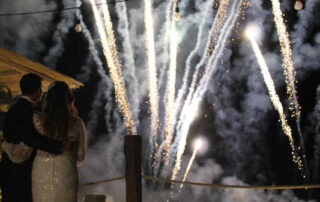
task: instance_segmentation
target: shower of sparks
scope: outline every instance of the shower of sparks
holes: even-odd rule
[[[208,17],[211,17],[213,10],[212,12],[212,7],[214,3],[214,0],[209,0],[207,3],[206,7],[205,14],[202,19],[201,23],[199,27],[199,32],[197,38],[197,42],[195,47],[188,56],[186,62],[185,69],[185,73],[183,79],[182,85],[179,91],[178,90],[178,95],[175,104],[175,114],[173,126],[175,123],[178,113],[181,109],[181,104],[188,87],[188,80],[191,68],[191,62],[200,50],[202,45],[201,40],[202,42],[206,30],[204,30],[205,25]]]
[[[205,69],[206,74],[200,75],[201,77],[199,84],[196,84],[198,80],[198,76],[194,76],[188,95],[183,107],[177,127],[177,135],[175,145],[173,145],[177,147],[177,152],[176,161],[173,169],[172,176],[173,181],[177,174],[180,169],[182,156],[184,152],[186,144],[186,141],[189,129],[190,126],[198,109],[200,103],[207,88],[210,79],[217,65],[217,62],[221,55],[229,35],[239,15],[239,11],[244,1],[234,1],[230,10],[229,14],[222,27],[220,33],[213,51],[209,59],[208,64]],[[217,32],[211,32],[215,34]]]
[[[156,142],[157,131],[159,126],[158,109],[158,97],[157,78],[156,59],[155,54],[154,33],[153,26],[152,5],[151,0],[144,0],[144,21],[146,33],[145,32],[146,38],[146,54],[148,58],[148,78],[149,84],[148,88],[149,92],[149,100],[151,116],[151,142],[150,142],[152,147],[154,146]]]
[[[195,89],[196,89],[199,80],[202,76],[201,74],[203,74],[201,70],[205,65],[206,61],[207,62],[209,57],[212,52],[213,47],[212,44],[216,43],[218,36],[218,35],[221,31],[223,23],[223,21],[225,18],[229,2],[229,0],[224,0],[220,2],[219,10],[218,8],[217,15],[219,17],[215,17],[213,22],[211,26],[207,42],[205,50],[200,61],[196,66],[195,71],[192,78],[193,78],[186,101],[184,102],[182,100],[187,92],[187,85],[188,81],[187,78],[189,75],[191,64],[190,65],[191,59],[187,60],[186,67],[186,74],[183,79],[183,83],[181,89],[179,90],[178,97],[176,103],[175,113],[175,117],[174,121],[177,121],[178,116],[180,109],[181,111],[180,117],[184,117],[188,111],[188,105],[190,105],[191,100]],[[208,2],[211,3],[210,5],[214,4],[213,3],[213,2]],[[200,72],[200,76],[199,75]]]
[[[270,74],[264,58],[252,34],[252,30],[247,30],[246,33],[249,39],[255,54],[257,58],[258,63],[266,85],[270,96],[270,98],[274,107],[277,111],[279,115],[282,128],[289,140],[292,152],[293,161],[297,164],[300,171],[303,172],[303,165],[301,159],[297,154],[295,147],[291,129],[288,124],[286,118],[283,108],[278,95],[277,95],[274,84],[272,78]]]
[[[215,18],[214,26],[215,28],[211,31],[213,32],[212,35],[213,36],[210,41],[209,47],[206,54],[211,55],[217,42],[217,37],[221,31],[221,29],[223,25],[223,23],[226,17],[226,13],[228,8],[229,2],[229,0],[221,0],[220,3],[219,9],[218,10],[217,15]]]
[[[282,65],[284,74],[286,78],[287,88],[287,92],[289,97],[290,105],[290,110],[292,114],[292,117],[296,117],[296,121],[298,133],[299,134],[300,146],[302,150],[302,154],[304,163],[305,171],[308,172],[306,159],[305,154],[304,141],[300,124],[300,118],[301,114],[300,110],[301,108],[298,102],[297,95],[296,96],[295,76],[294,63],[292,59],[292,54],[290,41],[288,32],[287,32],[282,13],[279,0],[271,0],[272,4],[272,9],[273,11],[275,24],[277,29],[277,33],[279,38],[281,52],[283,57],[283,61]]]
[[[170,64],[168,72],[167,93],[166,113],[165,126],[165,146],[163,152],[163,160],[165,160],[166,156],[171,144],[172,138],[172,127],[174,115],[175,93],[176,76],[177,54],[177,44],[178,38],[176,30],[176,21],[172,18],[174,18],[172,13],[171,25],[170,36]],[[174,14],[177,1],[175,1],[173,6],[172,12]]]
[[[185,182],[185,181],[190,170],[194,160],[198,151],[202,145],[202,141],[201,140],[197,140],[196,143],[195,148],[192,155],[190,159],[187,167],[186,170],[185,174],[182,181]],[[183,184],[181,184],[179,188],[179,191],[180,193],[183,187]]]
[[[131,43],[129,31],[129,25],[126,2],[117,2],[115,6],[116,8],[117,15],[119,19],[118,24],[118,33],[122,36],[123,40],[122,43],[123,49],[123,53],[124,61],[123,66],[127,71],[124,70],[123,73],[124,78],[128,77],[128,80],[124,80],[127,82],[131,84],[127,86],[128,93],[129,91],[128,97],[129,101],[131,105],[132,106],[139,106],[139,91],[138,81],[135,72],[135,67],[134,54],[133,49]],[[138,115],[139,112],[138,107],[133,107],[135,108],[131,108],[136,126],[137,128],[139,124]]]
[[[120,65],[117,54],[112,26],[107,4],[103,4],[103,9],[105,20],[107,35],[106,37],[102,22],[96,5],[94,0],[90,0],[96,23],[101,40],[104,55],[105,55],[109,69],[110,74],[114,85],[115,92],[115,96],[120,106],[120,110],[124,117],[126,127],[129,133],[135,135],[137,134],[134,122],[131,115],[129,103],[128,104],[126,93],[124,82],[121,73]]]

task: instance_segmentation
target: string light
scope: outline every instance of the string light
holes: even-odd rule
[[[177,5],[175,9],[174,18],[177,22],[178,21],[181,19],[180,12],[178,5]]]
[[[38,14],[51,12],[64,11],[80,9],[81,7],[77,6],[79,7],[71,7],[60,9],[53,9],[38,11],[23,12],[11,13],[0,13],[0,17],[11,16],[27,15]],[[130,0],[113,0],[111,1],[107,1],[104,3],[100,3],[94,5],[99,6],[112,3],[123,2],[128,1]]]
[[[301,10],[303,8],[303,4],[301,0],[296,0],[295,5],[294,6],[295,10]]]
[[[81,26],[80,21],[81,20],[77,19],[77,22],[74,29],[75,29],[75,31],[79,33],[80,32],[82,31],[82,27]]]

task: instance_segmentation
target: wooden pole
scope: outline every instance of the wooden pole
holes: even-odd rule
[[[125,137],[124,148],[126,163],[126,202],[142,202],[142,197],[141,164],[141,136],[137,135],[126,135]]]

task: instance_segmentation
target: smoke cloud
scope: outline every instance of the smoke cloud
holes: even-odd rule
[[[238,21],[227,40],[221,56],[212,74],[198,111],[190,128],[186,151],[182,159],[182,168],[177,176],[178,180],[182,179],[187,164],[192,152],[188,145],[199,134],[206,136],[210,145],[207,155],[196,157],[186,181],[243,185],[262,185],[282,183],[300,183],[301,181],[290,159],[285,162],[280,162],[286,157],[291,158],[287,151],[288,142],[281,130],[277,115],[271,102],[256,59],[249,42],[241,36],[246,24],[255,23],[260,27],[262,33],[258,42],[264,56],[286,112],[289,113],[284,77],[282,67],[282,59],[270,4],[261,0],[253,0],[246,12],[245,18]],[[80,168],[81,183],[125,175],[123,147],[125,128],[118,106],[115,100],[113,87],[102,51],[95,24],[88,8],[89,3],[84,1],[79,16],[83,30],[82,34],[87,42],[88,53],[84,63],[74,74],[76,79],[84,83],[86,88],[90,88],[90,96],[80,89],[77,93],[85,100],[90,100],[89,104],[82,109],[86,116],[86,124],[89,141],[85,164]],[[150,133],[150,113],[147,101],[148,85],[145,40],[143,1],[131,0],[120,4],[110,5],[120,57],[129,98],[132,105],[138,127],[138,132],[143,138],[143,172],[147,174],[152,173],[148,164],[150,152],[147,144]],[[56,66],[56,62],[63,54],[66,37],[75,23],[75,12],[50,13],[22,16],[0,17],[0,46],[16,52],[38,62],[43,62],[52,68]],[[287,28],[291,41],[298,83],[305,82],[314,72],[319,72],[320,64],[320,35],[317,11],[320,7],[318,0],[306,0],[304,9],[298,12],[293,10],[293,1],[283,0],[280,6],[286,14]],[[175,197],[171,201],[220,201],[224,202],[239,201],[303,201],[303,197],[291,190],[273,191],[213,188],[185,185],[181,193],[177,192],[179,186],[175,185],[172,189],[170,184],[151,182],[143,180],[143,201],[167,201],[172,190]],[[179,4],[181,19],[176,25],[179,35],[178,44],[176,97],[181,87],[186,69],[186,62],[192,50],[196,51],[190,62],[191,74],[186,76],[190,80],[204,50],[209,28],[216,14],[218,1],[212,7],[212,14],[204,19],[206,7],[208,0],[191,1],[181,0]],[[155,29],[156,57],[159,88],[160,121],[164,121],[166,84],[169,55],[168,50],[169,37],[166,27],[169,1],[153,0]],[[319,103],[320,98],[318,86],[315,106],[307,113],[308,125],[303,128],[307,138],[313,137],[311,148],[312,154],[309,158],[312,176],[311,183],[319,183],[319,176],[316,171],[319,167]],[[80,194],[82,200],[86,194],[101,194],[110,196],[109,201],[125,202],[125,180],[92,186],[81,187]],[[3,0],[0,4],[0,13],[23,12],[58,8],[57,2],[48,0],[44,2],[36,0],[15,1]],[[74,4],[80,5],[80,1],[64,1],[60,2],[65,8]],[[164,166],[161,176],[171,176],[172,168]],[[162,140],[163,132],[159,130],[158,142]],[[293,179],[281,178],[284,172]],[[198,41],[200,49],[195,49]],[[203,19],[204,27],[199,26]],[[121,15],[125,11],[128,17]],[[238,0],[228,0],[232,3]],[[58,21],[53,23],[56,16]]]

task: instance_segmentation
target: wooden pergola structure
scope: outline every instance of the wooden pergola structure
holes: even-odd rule
[[[13,97],[17,95],[21,94],[19,86],[19,82],[22,76],[27,73],[34,73],[42,77],[42,81],[43,91],[45,92],[52,81],[57,80],[63,81],[67,83],[71,89],[78,88],[84,84],[68,76],[64,75],[49,68],[39,63],[33,61],[25,57],[13,52],[0,47],[0,88],[7,88],[10,90]]]

